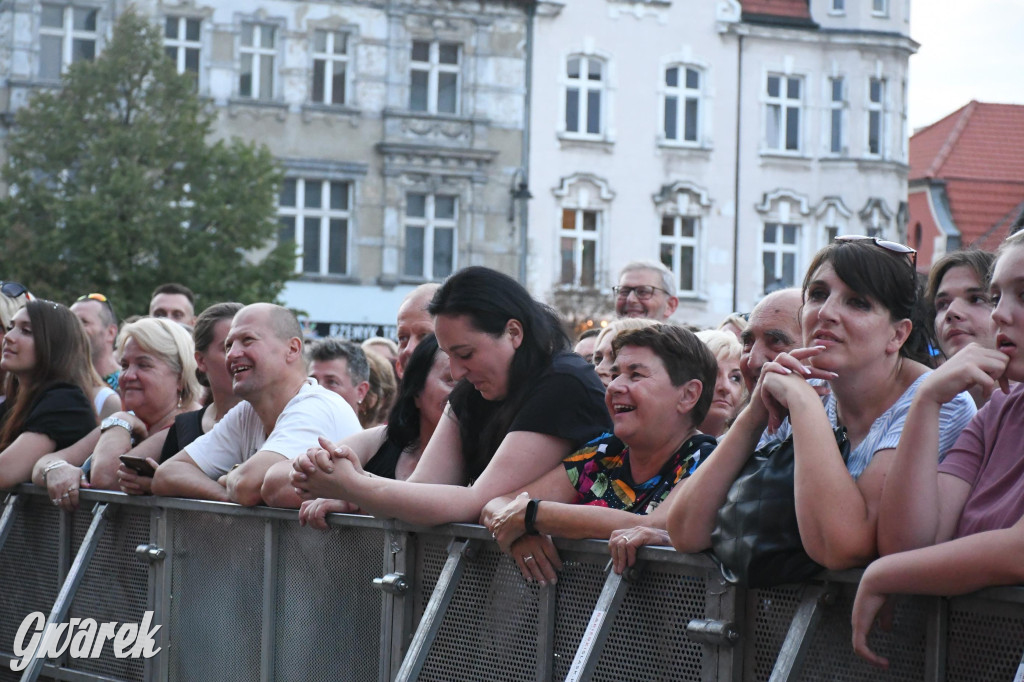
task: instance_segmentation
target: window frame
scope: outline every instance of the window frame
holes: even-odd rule
[[[177,73],[182,74],[188,72],[194,73],[198,84],[202,70],[203,58],[202,50],[203,22],[202,17],[169,14],[164,16],[165,22],[163,41],[165,53],[172,48],[175,54],[173,59]],[[188,25],[189,21],[198,21],[199,37],[194,41],[187,38]],[[197,54],[196,59],[196,70],[192,72],[187,66],[187,58],[189,50],[195,50]],[[167,22],[173,20],[177,25],[177,36],[173,38],[167,36]]]
[[[849,155],[848,132],[848,79],[840,74],[826,78],[826,142],[825,146],[826,155],[834,157],[844,157]],[[835,98],[836,93],[835,89],[837,81],[840,89],[839,99]],[[836,138],[836,129],[838,121],[838,149],[835,148]]]
[[[295,182],[295,206],[283,205],[281,201],[284,190],[284,184],[278,194],[277,207],[277,216],[279,224],[278,236],[279,242],[287,226],[283,219],[293,219],[291,240],[296,249],[294,273],[301,276],[321,276],[342,278],[349,276],[351,268],[353,202],[355,186],[354,180],[333,179],[314,176],[295,176],[285,178],[284,183]],[[307,220],[319,220],[318,251],[318,266],[316,271],[306,270],[305,231]],[[343,259],[341,271],[331,271],[331,237],[332,221],[344,221],[345,236],[342,241]],[[337,209],[330,207],[332,184],[345,185],[345,208]],[[309,183],[321,183],[320,207],[306,207],[306,194]]]
[[[659,256],[659,261],[673,272],[678,296],[682,298],[695,298],[699,296],[702,281],[701,250],[702,223],[701,216],[697,215],[676,213],[663,213],[661,217],[661,227],[658,238]],[[681,272],[679,268],[682,263],[681,253],[683,248],[691,248],[692,252],[690,278],[692,285],[689,289],[682,287]],[[692,221],[692,236],[685,236],[681,234],[684,221]],[[668,245],[672,250],[672,264],[665,263],[663,250]],[[667,220],[673,221],[673,235],[664,235],[664,227]]]
[[[571,138],[598,140],[605,139],[608,128],[608,103],[609,59],[598,55],[585,53],[574,53],[566,56],[562,64],[564,83],[561,95],[562,113],[560,128],[562,134]],[[590,100],[590,93],[596,93],[598,106],[597,132],[589,132]],[[577,92],[575,130],[569,130],[569,93],[574,88]],[[600,84],[595,87],[591,86],[589,77],[591,61],[599,64],[601,69],[600,78],[596,82]],[[569,76],[570,60],[579,59],[579,74],[575,79]]]
[[[426,281],[439,281],[458,270],[458,244],[461,197],[457,192],[433,191],[410,189],[405,192],[403,203],[402,236],[403,249],[402,262],[402,278]],[[449,272],[441,274],[436,273],[434,267],[436,254],[437,234],[439,230],[450,230],[452,247]],[[423,248],[422,269],[420,273],[409,272],[409,243],[408,236],[410,228],[423,229]],[[438,218],[436,214],[436,197],[449,197],[454,201],[453,218]],[[409,195],[424,195],[424,216],[409,216]]]
[[[39,32],[40,52],[37,73],[40,80],[50,82],[59,81],[66,72],[69,66],[80,59],[75,59],[75,41],[92,42],[92,56],[88,60],[94,60],[100,51],[100,18],[101,8],[94,6],[45,2],[40,4],[40,8],[51,7],[61,10],[61,28],[43,25],[42,14],[39,21]],[[58,38],[60,41],[59,72],[55,78],[43,73],[43,37]],[[91,31],[75,29],[75,10],[95,13],[95,29]]]
[[[604,218],[601,208],[565,206],[560,208],[561,217],[557,234],[558,242],[558,273],[557,280],[558,286],[574,289],[595,289],[599,287],[602,261],[601,254],[601,237]],[[572,240],[572,281],[568,282],[564,280],[563,240]],[[585,263],[584,265],[585,245],[587,241],[591,243],[593,257],[592,280],[588,285],[584,279]],[[586,214],[594,214],[594,230],[585,230]],[[573,229],[565,229],[566,213],[573,214]]]
[[[661,139],[667,144],[674,146],[703,147],[704,124],[706,69],[691,63],[681,62],[674,62],[662,66],[661,131]],[[695,136],[692,140],[685,138],[688,120],[686,104],[693,99],[696,103],[696,111],[694,115]],[[670,98],[675,98],[675,117],[676,137],[669,137],[667,129],[668,121],[668,102]],[[688,71],[696,72],[698,79],[698,84],[696,88],[686,86]],[[668,71],[677,68],[677,86],[668,86]]]
[[[351,76],[351,49],[353,33],[347,30],[330,28],[314,28],[310,40],[311,49],[309,102],[323,106],[350,106],[351,96],[350,80]],[[334,76],[339,63],[343,71],[342,85],[343,89],[342,101],[334,102]],[[317,61],[324,61],[323,71],[322,100],[317,100],[315,96],[317,89]],[[321,33],[325,34],[325,51],[317,51],[317,35]],[[338,36],[343,38],[345,44],[343,53],[333,52]]]
[[[803,75],[774,72],[767,72],[764,81],[763,98],[764,134],[762,140],[763,152],[773,154],[799,156],[804,154],[805,103],[806,79]],[[795,112],[797,117],[796,134],[796,148],[789,148],[789,117]],[[771,146],[772,117],[770,113],[774,107],[779,110],[776,134],[778,146]],[[770,82],[773,77],[779,79],[779,94],[775,96],[770,94]],[[791,83],[796,83],[799,87],[799,96],[795,98],[788,97]]]
[[[277,72],[279,57],[279,31],[281,27],[274,23],[247,19],[242,21],[239,34],[239,64],[238,77],[236,81],[238,85],[238,97],[245,100],[261,102],[276,101],[276,97],[279,79]],[[263,57],[271,59],[271,80],[268,96],[262,96],[261,66]],[[244,76],[242,63],[247,55],[252,57],[250,77],[249,94],[243,94],[242,89],[242,80]],[[252,27],[253,33],[252,45],[245,45],[245,29],[247,25]],[[271,31],[271,47],[262,46],[263,32],[267,30]]]
[[[773,219],[762,222],[762,234],[760,242],[761,257],[760,262],[762,295],[769,284],[766,281],[766,272],[764,267],[765,257],[769,252],[774,254],[773,272],[780,275],[783,287],[791,287],[799,285],[798,278],[802,271],[800,249],[803,224]],[[793,281],[787,283],[782,275],[785,269],[784,262],[786,254],[793,254]],[[795,230],[793,243],[785,242],[785,227],[793,227]],[[775,226],[776,238],[773,242],[767,242],[765,233],[770,226]]]
[[[888,110],[887,106],[888,84],[888,79],[880,76],[869,76],[866,94],[865,111],[866,126],[865,131],[865,155],[872,158],[887,158],[888,147],[886,143],[888,130]],[[872,95],[875,82],[879,83],[879,96],[876,101]],[[877,149],[872,149],[872,136],[877,135]],[[877,125],[877,131],[873,130]]]
[[[890,10],[889,0],[872,0],[871,9],[872,16],[877,17],[888,17]]]
[[[408,110],[419,114],[459,116],[463,105],[462,87],[463,81],[462,70],[465,59],[465,45],[459,41],[421,38],[413,38],[410,43],[409,58],[409,87]],[[440,97],[442,73],[455,75],[455,101],[453,111],[441,111],[438,106]],[[426,108],[422,109],[413,108],[413,73],[427,73],[426,96]],[[440,62],[441,45],[456,46],[456,64]],[[428,43],[428,61],[417,60],[413,57],[416,43]]]
[[[846,14],[846,0],[830,0],[828,14],[835,16],[842,16]]]

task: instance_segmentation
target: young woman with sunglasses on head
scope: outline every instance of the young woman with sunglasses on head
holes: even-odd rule
[[[670,511],[669,530],[676,549],[693,553],[709,547],[717,512],[767,427],[766,443],[792,435],[795,455],[795,507],[801,541],[809,557],[833,571],[866,564],[877,555],[876,528],[881,492],[914,394],[929,371],[924,363],[924,327],[911,321],[919,317],[913,250],[900,244],[865,238],[841,238],[816,254],[803,283],[802,329],[805,348],[782,354],[764,367],[749,402],[708,462],[697,471]],[[945,453],[975,412],[973,401],[963,392],[941,407],[937,457]],[[832,430],[839,425],[845,427],[851,450],[845,464]],[[825,380],[816,386],[805,379]]]
[[[95,377],[89,357],[88,342],[77,318],[65,306],[49,301],[31,300],[12,317],[3,340],[0,368],[6,372],[5,399],[0,409],[0,488],[6,488],[29,479],[34,465],[45,455],[72,444],[90,432],[96,425],[96,415],[87,396]]]
[[[1010,236],[997,252],[986,297],[991,299],[990,318],[994,328],[995,348],[976,341],[965,346],[923,382],[913,402],[883,493],[879,515],[879,548],[884,557],[869,565],[861,581],[852,612],[854,647],[858,654],[883,667],[888,662],[868,648],[867,635],[888,594],[962,595],[989,586],[1024,582],[1024,446],[1024,382],[1024,365],[1024,231]],[[988,400],[960,436],[946,458],[939,464],[934,452],[941,447],[935,436],[943,403],[950,396],[974,387]]]

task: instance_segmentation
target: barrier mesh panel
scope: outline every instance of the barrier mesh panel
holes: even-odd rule
[[[331,528],[323,532],[292,523],[277,523],[278,543],[275,680],[371,680],[377,677],[380,652],[380,626],[382,593],[373,587],[372,580],[383,575],[385,535],[382,529]]]
[[[747,626],[740,630],[745,649],[744,680],[769,680],[778,654],[798,605],[802,590],[802,586],[784,586],[776,588],[748,591],[747,615]]]
[[[22,506],[17,510],[14,524],[0,553],[0,650],[12,656],[15,634],[27,614],[38,611],[48,616],[59,590],[58,573],[60,512],[53,508],[46,496],[24,495]],[[5,665],[0,667],[0,680],[20,680],[20,673],[14,673]]]
[[[259,680],[260,667],[263,580],[264,519],[228,516],[199,512],[168,510],[169,520],[173,525],[172,596],[168,629],[169,645],[170,679],[178,681]]]
[[[852,647],[851,610],[856,591],[856,585],[844,585],[835,603],[824,610],[806,658],[800,679],[845,682],[859,681],[872,682],[876,680],[917,681],[922,679],[925,667],[925,649],[927,633],[927,601],[919,598],[903,598],[896,602],[892,630],[887,632],[874,627],[869,641],[873,650],[889,659],[891,667],[884,671],[872,666],[855,654]]]
[[[696,576],[670,572],[672,566],[659,566],[657,570],[645,570],[637,582],[629,586],[601,654],[592,680],[614,682],[660,680],[702,680],[702,645],[688,639],[685,633],[686,626],[691,619],[705,617],[706,583],[704,575]]]
[[[534,679],[537,661],[538,587],[524,581],[514,563],[498,551],[495,545],[483,545],[475,557],[469,560],[420,676],[421,680],[457,681],[502,680],[516,681]]]
[[[109,516],[103,533],[70,608],[69,617],[92,618],[98,622],[141,623],[147,605],[149,565],[135,557],[135,547],[149,542],[149,510],[115,506],[114,513]],[[85,672],[93,672],[129,680],[139,680],[143,678],[144,658],[115,658],[113,642],[107,642],[99,659],[76,659],[68,663],[70,668]],[[83,505],[75,515],[72,536],[73,555],[77,554],[92,519],[91,511]]]
[[[1024,651],[1024,605],[1016,604],[1011,606],[979,601],[952,600],[949,612],[949,626],[947,650],[947,682],[974,682],[978,680],[1013,680]]]
[[[581,641],[605,581],[604,566],[608,561],[602,557],[564,553],[561,557],[563,561],[563,569],[557,585],[556,620],[554,642],[554,663],[553,667],[555,679],[562,680],[568,673],[577,649]]]

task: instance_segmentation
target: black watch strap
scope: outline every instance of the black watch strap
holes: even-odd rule
[[[535,526],[536,518],[540,500],[536,498],[531,498],[526,507],[524,520],[525,532],[529,535],[535,535],[539,534]]]

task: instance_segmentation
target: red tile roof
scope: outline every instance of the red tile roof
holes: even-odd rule
[[[972,101],[962,108],[913,135],[910,140],[910,180],[927,178],[944,181],[954,222],[961,232],[963,245],[991,250],[997,247],[1024,206],[1024,105],[982,103]]]
[[[807,19],[811,18],[808,0],[741,0],[742,9],[744,13],[761,15]]]

